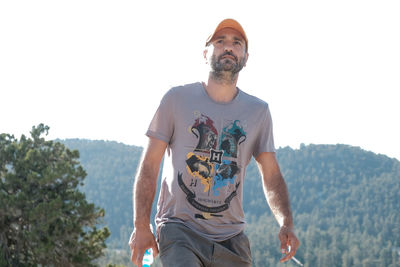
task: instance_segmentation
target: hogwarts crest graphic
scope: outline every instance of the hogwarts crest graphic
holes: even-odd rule
[[[206,220],[216,217],[223,217],[221,213],[229,208],[231,200],[237,196],[238,189],[241,183],[238,176],[242,170],[237,161],[240,151],[240,146],[246,141],[246,133],[240,120],[222,120],[217,126],[213,119],[202,113],[198,112],[194,112],[194,122],[189,127],[189,133],[195,137],[196,143],[188,145],[194,149],[186,155],[185,169],[178,172],[177,176],[179,186],[186,195],[186,201],[199,212],[195,214],[195,218]]]

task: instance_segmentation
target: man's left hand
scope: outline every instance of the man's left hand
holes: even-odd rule
[[[294,233],[292,228],[286,226],[282,226],[280,229],[279,233],[279,237],[281,244],[281,253],[286,255],[284,257],[280,259],[280,262],[285,262],[289,260],[295,255],[297,250],[300,245],[299,241]]]

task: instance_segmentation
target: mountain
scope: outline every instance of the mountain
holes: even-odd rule
[[[277,157],[288,187],[298,236],[302,244],[296,256],[306,266],[400,266],[400,162],[395,159],[369,152],[357,147],[339,145],[302,145],[298,150],[287,147],[277,149]],[[135,175],[142,151],[141,147],[130,146],[115,142],[71,139],[61,141],[71,149],[79,149],[81,162],[88,175],[82,188],[88,199],[106,210],[105,223],[111,231],[111,236],[108,240],[109,256],[107,260],[118,261],[129,266],[129,257],[127,244],[132,227],[132,188]],[[278,227],[265,200],[257,167],[254,160],[248,165],[244,188],[244,206],[248,225],[245,231],[251,240],[254,266],[297,266],[294,262],[285,265],[278,263],[280,257],[279,242],[277,237]],[[153,219],[155,211],[154,202],[152,215]]]

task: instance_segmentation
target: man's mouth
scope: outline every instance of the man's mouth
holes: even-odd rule
[[[233,60],[236,62],[237,62],[237,58],[233,55],[229,53],[227,53],[223,54],[220,58],[221,59],[225,59],[225,58]]]
[[[228,58],[229,59],[236,60],[236,58],[232,56],[228,55],[224,56],[223,55],[222,59]]]

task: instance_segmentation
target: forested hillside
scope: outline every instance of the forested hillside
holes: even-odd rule
[[[278,150],[277,155],[283,173],[289,188],[297,232],[302,243],[297,257],[308,266],[400,266],[399,256],[400,248],[400,175],[399,162],[384,156],[365,151],[359,148],[342,145],[311,145],[302,147],[298,150],[283,148]],[[257,189],[255,181],[247,184],[252,193],[247,195],[246,203],[250,205],[249,217],[250,223],[248,232],[255,247],[255,266],[262,266],[268,258],[270,266],[276,266],[275,262],[279,256],[279,252],[264,240],[274,239],[275,246],[279,246],[275,236],[276,228],[272,230],[264,224],[273,220],[269,210],[256,212],[257,207],[264,205],[261,192],[255,197],[258,201],[250,201]],[[250,167],[248,174],[249,180],[256,176],[254,168]],[[268,233],[266,238],[258,233]]]
[[[132,188],[137,166],[140,160],[142,148],[133,146],[129,146],[119,143],[113,142],[70,139],[61,141],[71,149],[77,149],[80,153],[81,163],[88,174],[82,189],[85,193],[88,200],[105,209],[105,221],[112,235],[108,239],[108,247],[115,248],[126,248],[130,233],[132,229]]]
[[[397,160],[365,151],[357,147],[342,145],[302,145],[299,149],[283,148],[277,149],[277,157],[288,185],[297,232],[302,243],[296,257],[306,266],[400,266],[400,164]],[[81,162],[88,174],[83,189],[88,199],[106,210],[105,222],[112,233],[108,241],[109,254],[103,261],[129,265],[129,257],[127,244],[132,227],[132,188],[135,172],[140,159],[142,148],[111,142],[70,139],[62,141],[69,147],[80,151]],[[252,243],[254,266],[297,266],[293,261],[284,265],[278,263],[280,257],[277,233],[278,227],[265,201],[257,168],[253,160],[248,168],[244,190],[244,204],[248,226],[246,231]]]

